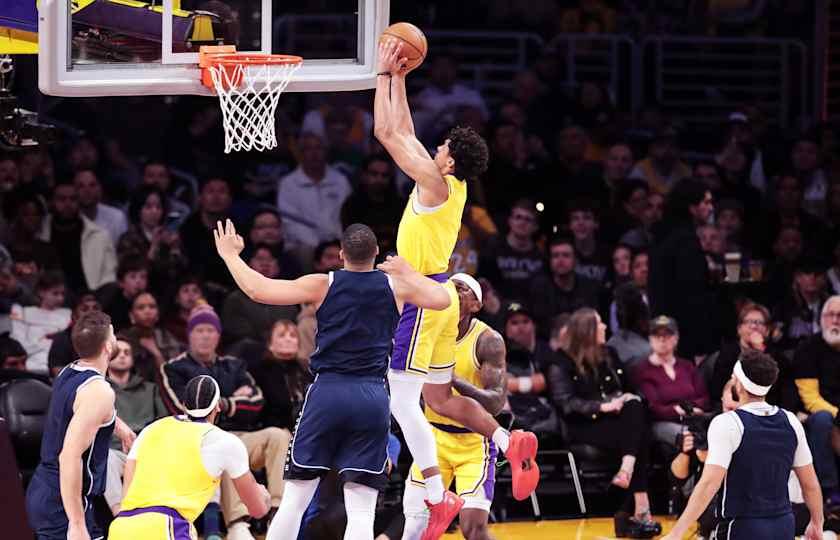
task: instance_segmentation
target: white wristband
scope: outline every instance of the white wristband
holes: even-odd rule
[[[531,377],[518,377],[518,389],[520,393],[527,393],[531,391],[533,384]]]

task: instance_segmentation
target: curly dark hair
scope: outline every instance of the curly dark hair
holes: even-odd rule
[[[487,170],[489,155],[486,143],[479,133],[469,127],[455,127],[448,133],[450,155],[455,162],[453,174],[462,181],[476,179]]]

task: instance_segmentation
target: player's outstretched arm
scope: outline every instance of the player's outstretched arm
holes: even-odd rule
[[[415,135],[405,93],[405,79],[403,74],[399,74],[401,64],[405,59],[399,58],[399,48],[397,42],[384,42],[379,45],[379,72],[390,75],[378,75],[374,103],[374,135],[380,141],[399,167],[421,187],[439,192],[444,199],[448,194],[448,185],[444,182],[439,168]]]
[[[410,303],[424,309],[441,310],[448,308],[451,304],[451,299],[446,289],[440,284],[424,276],[412,268],[404,258],[397,256],[389,256],[384,262],[377,265],[378,269],[388,274],[392,279],[395,297],[400,301]]]
[[[274,305],[292,305],[304,303],[311,303],[320,304],[325,296],[328,286],[328,276],[324,274],[314,274],[303,276],[295,280],[270,279],[251,268],[241,259],[240,254],[244,246],[244,240],[236,232],[232,222],[229,218],[224,225],[218,220],[214,235],[217,251],[224,261],[240,289],[251,299],[257,302]]]
[[[506,349],[504,340],[496,331],[488,329],[479,336],[476,346],[476,356],[481,367],[479,372],[482,388],[479,388],[459,377],[453,377],[453,386],[460,394],[473,398],[480,404],[492,415],[497,415],[505,405],[506,397],[505,377],[506,371]]]
[[[98,430],[114,410],[114,392],[105,381],[93,381],[78,390],[73,406],[74,412],[66,432],[59,458],[60,484],[60,492],[63,506],[69,522],[68,538],[85,538],[87,533],[84,510],[82,506],[82,455],[91,446]]]

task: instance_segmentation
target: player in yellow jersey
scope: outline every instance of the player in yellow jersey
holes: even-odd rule
[[[137,438],[128,455],[124,475],[125,494],[120,512],[110,526],[109,540],[195,540],[197,536],[192,523],[202,512],[219,486],[221,474],[226,473],[233,479],[235,488],[252,516],[259,518],[269,512],[270,496],[265,487],[257,483],[250,471],[247,451],[243,443],[235,436],[216,427],[214,422],[219,412],[219,386],[211,376],[202,375],[189,380],[186,389],[186,416],[166,417],[147,426]]]
[[[488,519],[494,491],[497,449],[492,440],[471,431],[459,423],[438,414],[427,407],[426,416],[432,425],[437,445],[437,454],[445,487],[449,486],[454,478],[457,493],[466,501],[460,513],[460,528],[466,540],[487,540],[491,538],[487,529]],[[499,414],[505,402],[505,344],[503,338],[486,324],[473,317],[482,307],[482,290],[477,281],[468,274],[456,274],[451,277],[459,294],[460,315],[455,353],[453,387],[461,394],[474,398],[491,414]],[[428,515],[424,503],[425,485],[419,469],[413,465],[406,486],[403,501],[406,522],[402,540],[418,540],[426,526]]]
[[[505,454],[512,465],[514,498],[524,499],[535,489],[539,479],[539,472],[535,462],[537,439],[533,434],[520,431],[511,433],[504,430],[480,404],[469,397],[453,394],[451,378],[459,318],[456,289],[446,276],[449,260],[456,243],[467,195],[466,179],[477,179],[487,168],[488,148],[479,134],[470,128],[454,128],[433,158],[416,137],[406,95],[404,59],[400,53],[401,45],[392,39],[379,45],[379,64],[374,106],[375,135],[399,166],[416,183],[401,219],[397,239],[398,254],[417,271],[445,285],[452,299],[451,308],[438,312],[427,311],[406,304],[396,331],[389,375],[391,394],[391,411],[401,428],[410,451],[424,478],[431,512],[424,540],[435,540],[440,537],[464,503],[445,489],[436,458],[434,435],[419,406],[421,392],[427,405],[437,412],[492,440]]]

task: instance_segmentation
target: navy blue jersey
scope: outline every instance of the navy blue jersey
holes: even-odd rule
[[[326,297],[316,313],[317,323],[316,348],[310,359],[310,368],[315,373],[328,372],[349,375],[385,377],[394,334],[400,316],[387,275],[377,270],[366,272],[354,272],[341,270],[330,273],[330,284]]]
[[[66,432],[73,415],[73,406],[78,389],[96,379],[105,379],[94,369],[73,363],[66,367],[54,381],[50,405],[46,419],[40,454],[40,463],[35,474],[45,485],[54,487],[56,495],[60,498],[59,467],[59,455],[62,450]],[[110,421],[99,428],[92,444],[83,455],[82,486],[82,495],[88,502],[92,496],[104,493],[108,448],[114,430],[115,412]]]
[[[736,408],[735,412],[741,420],[744,429],[741,444],[733,454],[720,495],[719,515],[724,519],[741,518],[769,518],[791,513],[792,509],[788,493],[788,483],[798,443],[797,436],[784,410],[778,409],[776,413],[768,416],[759,416]]]

